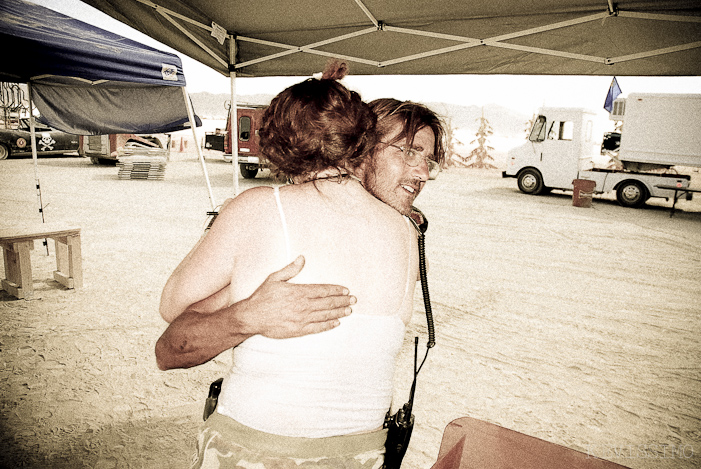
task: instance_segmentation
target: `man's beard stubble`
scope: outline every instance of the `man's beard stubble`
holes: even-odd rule
[[[413,201],[408,203],[400,198],[396,193],[395,190],[399,185],[394,186],[386,177],[383,177],[382,171],[376,166],[375,161],[371,160],[366,171],[364,172],[363,185],[366,191],[382,202],[398,211],[401,215],[408,216],[411,214],[411,206]],[[405,184],[415,188],[417,196],[420,189],[410,182]]]

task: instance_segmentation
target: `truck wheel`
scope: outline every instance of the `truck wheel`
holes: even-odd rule
[[[627,207],[637,208],[643,205],[649,197],[647,190],[641,182],[633,181],[625,181],[617,188],[617,199],[620,205]]]
[[[523,192],[527,194],[537,195],[543,193],[544,191],[543,179],[539,171],[534,169],[526,169],[519,174],[517,181],[519,189]]]
[[[6,145],[0,144],[0,160],[4,160],[8,158],[10,154],[9,150]]]
[[[258,168],[254,167],[250,167],[240,166],[240,171],[243,177],[247,179],[250,179],[255,178],[258,172]]]
[[[94,156],[90,156],[90,160],[92,164],[96,165],[100,165],[101,163],[99,158]]]

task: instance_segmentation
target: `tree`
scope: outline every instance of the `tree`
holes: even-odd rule
[[[450,120],[448,120],[445,127],[446,135],[446,140],[445,159],[444,166],[447,168],[457,166],[465,166],[465,158],[461,155],[457,153],[456,148],[459,145],[464,145],[457,138],[455,133],[456,129]]]
[[[476,134],[477,138],[471,142],[471,144],[478,143],[478,147],[473,150],[472,151],[465,160],[465,166],[469,168],[492,169],[496,169],[496,167],[488,161],[494,161],[493,157],[489,155],[489,151],[494,151],[493,147],[487,145],[487,140],[493,133],[491,126],[488,121],[484,116],[484,108],[482,108],[482,116],[477,120],[480,124],[479,128]]]

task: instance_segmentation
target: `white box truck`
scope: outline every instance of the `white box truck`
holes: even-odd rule
[[[651,197],[674,198],[675,190],[663,189],[656,186],[670,186],[684,189],[689,187],[690,178],[689,174],[679,174],[673,166],[701,167],[701,95],[679,94],[645,94],[637,93],[616,100],[609,119],[622,122],[621,132],[608,132],[603,139],[603,124],[593,112],[574,108],[542,108],[535,120],[526,144],[511,150],[508,154],[507,168],[501,176],[516,178],[521,192],[535,195],[545,193],[552,189],[573,190],[574,179],[582,179],[595,181],[594,193],[616,192],[618,202],[625,207],[640,207]],[[593,161],[603,152],[610,153],[617,164],[615,169],[595,167]]]

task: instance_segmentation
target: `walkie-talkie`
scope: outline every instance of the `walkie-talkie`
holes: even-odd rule
[[[409,218],[418,232],[419,266],[428,330],[428,340],[426,353],[420,366],[417,369],[418,353],[418,337],[415,337],[414,370],[414,376],[409,399],[396,414],[391,415],[390,411],[387,412],[383,428],[389,430],[385,446],[386,451],[383,469],[399,469],[408,447],[414,425],[413,404],[418,374],[426,359],[429,349],[435,345],[435,333],[428,289],[425,256],[424,235],[428,226],[428,221],[420,210],[412,206],[412,211]]]

